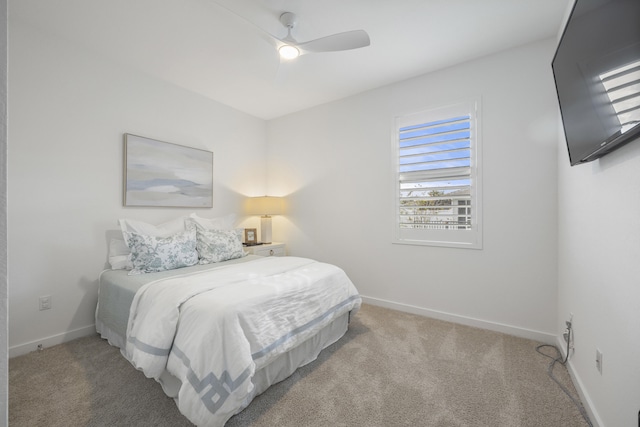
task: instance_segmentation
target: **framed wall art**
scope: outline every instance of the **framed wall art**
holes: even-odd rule
[[[124,134],[124,206],[185,207],[197,207],[208,208],[212,207],[213,191],[213,152],[160,141],[130,134]]]

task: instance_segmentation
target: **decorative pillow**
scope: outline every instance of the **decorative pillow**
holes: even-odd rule
[[[159,237],[169,237],[185,230],[185,219],[189,217],[184,215],[173,220],[157,225],[152,224],[137,220],[127,219],[120,219],[118,220],[126,247],[126,252],[122,253],[112,254],[112,248],[110,245],[109,258],[109,262],[112,264],[112,269],[118,269],[113,266],[112,255],[116,255],[113,260],[120,268],[132,269],[131,257],[131,253],[128,247],[126,233],[134,233],[148,236]],[[126,266],[122,267],[122,255],[126,255]]]
[[[203,218],[198,216],[193,212],[188,218],[192,220],[203,229],[208,230],[217,229],[228,230],[232,230],[236,221],[236,214],[230,214],[224,217],[208,218]]]
[[[133,269],[129,273],[129,275],[156,272],[190,266],[194,265],[198,263],[198,253],[196,249],[196,227],[192,225],[187,227],[187,230],[168,237],[159,237],[140,234],[127,231],[123,233],[126,239],[127,244],[131,251],[131,260]]]
[[[119,239],[111,238],[109,246],[109,251],[108,256],[110,265],[113,270],[124,269],[132,269],[130,258],[130,251],[126,243],[123,239]]]
[[[198,264],[206,264],[219,262],[243,257],[247,254],[243,250],[241,238],[242,229],[230,230],[204,230],[199,228],[197,231],[197,251],[200,259]]]

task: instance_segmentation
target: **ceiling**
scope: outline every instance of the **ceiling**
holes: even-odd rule
[[[533,41],[556,36],[571,0],[226,0],[9,0],[9,21],[19,21],[83,46],[91,51],[262,119],[270,119],[409,78]],[[255,25],[278,37],[284,37],[287,31],[277,19],[284,10],[298,14],[298,24],[293,34],[298,41],[305,41],[344,31],[363,29],[370,35],[371,45],[365,48],[339,52],[304,55],[293,61],[280,63],[274,48],[262,38]]]

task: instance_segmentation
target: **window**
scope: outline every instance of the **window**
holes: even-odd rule
[[[479,102],[476,100],[396,118],[393,142],[394,152],[394,243],[474,248],[481,249],[481,186],[479,169],[480,159],[480,144],[478,128]]]

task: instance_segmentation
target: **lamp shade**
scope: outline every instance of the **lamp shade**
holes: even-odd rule
[[[247,199],[246,207],[248,215],[280,215],[284,213],[284,199],[280,197],[262,196],[260,197],[252,197]]]

